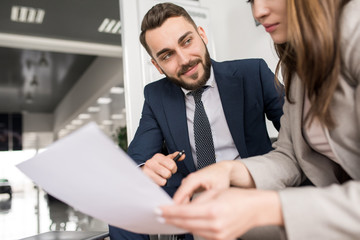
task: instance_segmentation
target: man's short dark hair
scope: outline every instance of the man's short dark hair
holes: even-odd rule
[[[177,5],[170,3],[161,3],[154,6],[147,12],[142,21],[141,28],[140,41],[143,46],[146,50],[150,56],[152,56],[151,52],[147,44],[145,39],[145,35],[147,30],[151,30],[159,27],[168,19],[172,17],[182,17],[190,23],[196,28],[197,28],[196,24],[185,9]]]

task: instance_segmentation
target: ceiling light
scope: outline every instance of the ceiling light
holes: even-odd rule
[[[29,7],[21,6],[12,6],[10,18],[11,20],[12,21],[24,23],[29,23],[42,24],[45,15],[45,11],[42,9],[37,8],[37,9]]]
[[[89,114],[79,114],[78,118],[80,119],[84,119],[82,120],[86,119],[90,119],[91,117],[91,115]]]
[[[111,114],[111,119],[115,120],[119,120],[124,118],[124,114],[113,114],[112,116]]]
[[[99,112],[100,111],[100,107],[96,106],[92,106],[88,108],[88,112],[92,113]]]
[[[83,123],[83,121],[81,120],[76,119],[71,122],[73,125],[82,125]]]
[[[99,32],[103,32],[105,28],[108,24],[110,21],[108,18],[105,18],[101,24],[98,29]]]
[[[122,87],[113,87],[110,89],[110,93],[115,94],[120,94],[124,93],[124,88]]]
[[[45,15],[45,11],[42,9],[36,9],[38,10],[37,13],[35,21],[36,23],[41,24],[43,21]]]
[[[121,23],[122,22],[118,21],[117,22],[113,28],[111,29],[111,33],[115,34],[120,33],[121,27]]]
[[[76,127],[73,125],[70,124],[66,126],[66,129],[71,130],[75,129]]]
[[[58,135],[61,137],[65,135],[69,132],[67,129],[63,129],[59,131]]]
[[[113,124],[113,121],[111,120],[104,120],[103,119],[102,124],[108,126]]]
[[[29,8],[27,18],[28,22],[35,22],[36,14],[36,10],[32,8]]]
[[[116,34],[120,34],[121,28],[121,24],[120,20],[111,19],[107,18],[106,17],[100,25],[98,29],[99,32],[109,33]]]
[[[107,33],[111,32],[111,31],[116,23],[118,21],[114,20],[111,20],[106,26],[104,30],[104,32],[108,32]]]
[[[102,104],[102,105],[111,103],[112,101],[112,99],[110,98],[104,97],[100,97],[97,101],[98,104]]]

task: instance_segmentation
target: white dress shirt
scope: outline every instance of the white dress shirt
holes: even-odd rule
[[[232,137],[224,114],[220,97],[215,78],[214,77],[213,69],[211,67],[211,74],[209,79],[206,84],[207,87],[202,95],[202,100],[211,128],[214,144],[216,159],[217,162],[224,160],[231,160],[240,158],[239,154]],[[194,99],[189,90],[182,89],[185,95],[186,112],[188,129],[190,143],[195,166],[197,166],[197,161],[195,144],[193,122],[194,117],[195,105]]]

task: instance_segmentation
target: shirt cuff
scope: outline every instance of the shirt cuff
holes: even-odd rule
[[[142,164],[137,165],[137,167],[141,167],[146,164],[144,163],[140,163]]]

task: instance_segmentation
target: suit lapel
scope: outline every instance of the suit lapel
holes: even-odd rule
[[[248,155],[244,133],[244,90],[243,81],[233,77],[228,73],[223,72],[216,62],[213,62],[214,72],[216,83],[217,84],[224,112],[227,123],[235,144],[239,152],[241,158],[245,158],[249,156]]]
[[[189,171],[190,172],[195,171],[195,167],[194,162],[192,156],[188,132],[186,113],[186,108],[185,104],[184,95],[181,89],[170,82],[167,86],[167,91],[164,91],[162,100],[164,108],[164,114],[166,118],[173,141],[178,151],[185,150],[186,157],[184,163]]]

